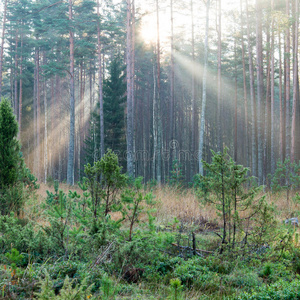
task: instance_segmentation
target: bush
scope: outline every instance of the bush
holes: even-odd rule
[[[239,296],[238,299],[241,300],[282,300],[299,299],[300,297],[300,281],[298,280],[293,280],[292,282],[288,282],[284,280],[281,280],[269,286],[268,285],[264,285],[260,287],[254,291],[250,293],[245,293]]]
[[[0,252],[5,253],[11,250],[11,247],[16,248],[19,252],[26,253],[30,252],[31,259],[36,259],[40,260],[41,258],[45,259],[47,258],[47,254],[52,247],[52,246],[44,233],[41,229],[35,231],[34,225],[30,222],[25,225],[17,218],[13,216],[0,216]]]

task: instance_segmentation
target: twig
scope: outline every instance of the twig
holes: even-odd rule
[[[112,243],[110,243],[108,247],[99,255],[94,263],[91,267],[91,270],[93,270],[93,268],[97,265],[105,258],[109,251],[112,247],[114,243],[113,241]]]
[[[193,248],[186,246],[181,246],[174,243],[171,244],[171,245],[179,248],[193,251],[195,250]],[[213,254],[215,252],[211,251],[198,249],[195,249],[197,252],[201,252],[209,254]]]

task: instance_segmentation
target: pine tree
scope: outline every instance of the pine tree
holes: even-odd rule
[[[17,182],[18,178],[19,168],[22,161],[20,155],[20,145],[17,139],[18,129],[18,124],[14,115],[13,110],[10,103],[7,99],[3,99],[0,104],[0,193],[8,187],[13,185]]]
[[[210,203],[214,204],[219,216],[221,217],[223,225],[222,233],[218,236],[222,239],[220,253],[225,249],[225,245],[234,248],[237,242],[238,236],[237,232],[241,217],[240,212],[244,212],[251,208],[254,197],[260,189],[254,186],[254,187],[248,189],[244,188],[254,179],[248,176],[249,169],[237,164],[228,154],[228,148],[224,148],[223,152],[216,152],[212,151],[212,163],[207,163],[206,161],[202,161],[203,165],[206,170],[207,175],[203,176],[199,173],[199,181],[203,185],[199,194],[203,199],[204,203]]]
[[[10,101],[3,99],[0,104],[0,211],[2,215],[8,214],[13,211],[19,214],[25,200],[23,190],[24,190],[22,181],[26,181],[30,184],[35,182],[30,182],[33,177],[27,168],[26,170],[20,151],[20,144],[17,139],[18,129],[18,125]]]
[[[104,81],[103,91],[104,93],[104,103],[103,107],[104,113],[105,139],[105,150],[110,149],[119,154],[120,161],[126,148],[125,133],[125,118],[124,109],[126,98],[125,94],[126,92],[126,85],[124,69],[119,56],[116,56],[112,61],[110,65],[110,73],[107,80]],[[92,164],[101,158],[100,143],[100,120],[98,116],[99,106],[99,102],[97,109],[93,112],[91,117],[89,137],[85,141],[85,162]]]
[[[105,149],[111,148],[113,151],[117,150],[121,152],[125,149],[126,146],[124,138],[125,125],[124,112],[124,104],[126,100],[125,91],[126,93],[126,86],[124,68],[121,63],[120,57],[117,56],[111,63],[110,68],[110,75],[108,79],[104,82],[104,115],[105,137]]]

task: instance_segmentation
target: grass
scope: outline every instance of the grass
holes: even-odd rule
[[[187,226],[195,226],[200,225],[209,228],[217,225],[221,226],[221,223],[218,224],[218,217],[214,205],[210,204],[202,205],[192,189],[187,189],[177,190],[168,186],[157,188],[153,188],[152,191],[156,201],[156,214],[155,212],[156,223],[160,225],[167,226],[174,223],[174,219],[175,219]],[[264,194],[268,203],[273,203],[277,209],[276,218],[278,222],[283,222],[286,218],[297,217],[300,213],[300,201],[293,201],[292,199],[296,192],[293,192],[288,206],[286,199],[286,191],[275,193],[268,192],[264,193],[262,192],[255,198],[260,199]],[[27,218],[37,220],[42,223],[42,211],[37,211],[37,209],[45,200],[47,196],[47,190],[54,192],[54,187],[43,183],[39,183],[40,187],[26,204],[24,210],[24,214]],[[68,194],[69,190],[77,191],[77,193],[82,195],[82,191],[77,185],[71,186],[64,183],[60,183],[59,188]],[[117,220],[120,216],[119,212],[111,216]]]

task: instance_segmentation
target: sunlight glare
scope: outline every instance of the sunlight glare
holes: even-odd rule
[[[143,18],[140,30],[140,35],[144,42],[148,44],[153,44],[157,42],[157,25],[156,12],[146,14]],[[170,37],[170,23],[168,17],[167,19],[165,15],[160,14],[160,18],[159,22],[160,30],[159,29],[160,37],[160,41],[163,43],[168,42],[168,41]]]

